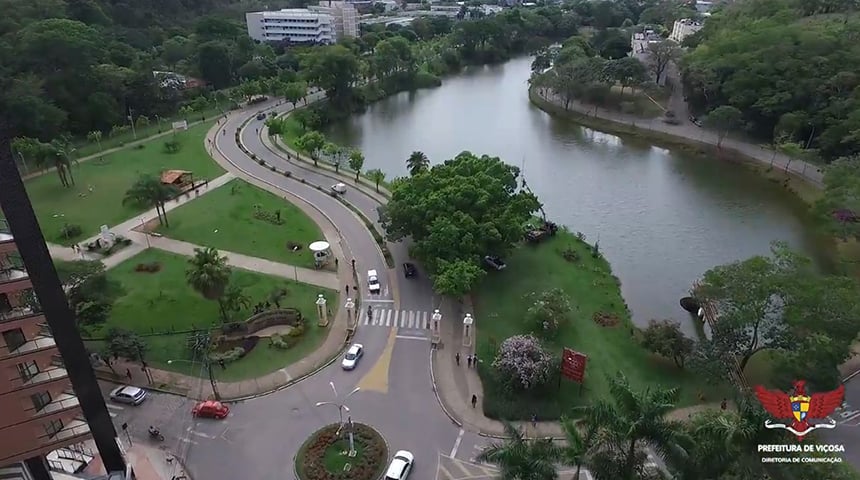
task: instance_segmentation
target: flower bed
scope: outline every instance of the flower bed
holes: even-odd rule
[[[383,437],[375,430],[366,424],[354,423],[354,440],[357,453],[353,458],[343,454],[348,448],[348,437],[345,432],[337,435],[338,425],[334,424],[325,427],[312,434],[301,447],[296,457],[296,472],[300,480],[338,480],[347,478],[351,480],[375,480],[380,477],[388,459],[388,449]]]

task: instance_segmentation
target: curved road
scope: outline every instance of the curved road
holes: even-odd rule
[[[285,390],[233,405],[231,415],[223,421],[197,421],[194,427],[196,437],[187,439],[186,463],[193,477],[202,479],[245,478],[280,480],[293,477],[293,459],[301,444],[310,433],[327,424],[339,421],[337,408],[330,405],[315,407],[316,402],[336,400],[329,383],[334,383],[341,398],[357,386],[362,389],[345,402],[354,421],[367,423],[378,429],[388,441],[390,450],[407,449],[416,455],[416,463],[410,478],[418,480],[469,478],[477,480],[474,469],[444,467],[448,455],[461,457],[465,460],[474,455],[474,446],[485,443],[478,436],[460,431],[438,407],[430,378],[430,345],[426,322],[434,302],[429,282],[423,277],[398,281],[397,270],[388,270],[372,237],[354,213],[328,194],[262,166],[244,154],[235,142],[234,134],[244,121],[261,110],[289,111],[288,106],[269,102],[231,115],[222,126],[226,133],[217,135],[216,146],[238,170],[264,181],[285,192],[299,196],[323,211],[337,226],[357,261],[359,277],[363,282],[367,269],[375,268],[380,274],[384,295],[367,299],[366,285],[362,285],[363,301],[374,304],[374,317],[368,320],[363,312],[354,341],[365,345],[366,355],[355,371],[345,372],[337,361],[319,373]],[[247,149],[281,171],[287,169],[313,183],[328,187],[337,181],[331,176],[289,163],[263,144],[259,135],[263,122],[253,119],[239,135]],[[350,187],[346,198],[370,219],[376,220],[378,203],[358,189]],[[393,244],[389,246],[398,265],[407,259],[405,245]],[[395,305],[392,293],[392,282],[398,282],[399,310]]]

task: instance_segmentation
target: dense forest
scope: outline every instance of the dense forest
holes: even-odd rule
[[[709,17],[702,30],[684,42],[695,49],[684,57],[682,64],[686,94],[694,108],[704,113],[722,105],[732,105],[742,112],[746,130],[755,137],[779,146],[791,146],[812,158],[819,157],[825,161],[860,152],[860,18],[855,11],[857,0],[741,0]]]
[[[376,69],[390,69],[397,56],[413,65],[407,73],[437,76],[455,71],[465,64],[501,61],[575,33],[581,17],[551,6],[527,11],[511,10],[499,15],[459,22],[444,18],[417,19],[409,28],[374,26],[359,38],[343,41],[343,48],[258,45],[246,36],[243,12],[294,6],[302,3],[222,0],[34,0],[30,1],[0,0],[4,16],[0,23],[0,108],[11,117],[16,134],[48,141],[67,134],[82,137],[94,131],[109,132],[133,117],[165,117],[202,96],[249,81],[276,78],[282,83],[304,81],[317,86],[337,66],[355,66],[340,76],[374,78]],[[152,71],[173,71],[203,80],[207,87],[189,91],[160,85]],[[374,58],[377,44],[394,36],[407,40],[405,49],[401,43],[383,49],[382,58]]]

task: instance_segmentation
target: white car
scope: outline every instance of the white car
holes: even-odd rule
[[[345,370],[351,370],[355,368],[363,355],[364,350],[363,345],[359,344],[353,344],[347,351],[342,361],[342,368]]]
[[[343,194],[345,194],[346,190],[346,185],[343,183],[338,183],[336,184],[331,186],[331,190],[336,193]]]
[[[412,453],[404,450],[401,450],[396,452],[385,474],[384,480],[404,480],[408,477],[414,462],[414,457]]]
[[[111,391],[110,398],[115,402],[128,404],[136,406],[141,404],[146,398],[147,394],[146,390],[132,386],[122,386]]]
[[[368,288],[371,294],[379,294],[381,287],[379,282],[378,275],[376,270],[369,270],[367,276],[368,274]]]

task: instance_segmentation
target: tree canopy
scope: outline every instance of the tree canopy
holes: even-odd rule
[[[818,151],[823,159],[828,160],[860,152],[860,94],[860,44],[853,41],[860,32],[860,18],[852,10],[856,2],[848,0],[821,2],[801,0],[768,0],[751,2],[737,2],[713,13],[695,39],[696,48],[683,59],[682,71],[686,93],[694,108],[706,113],[720,106],[731,106],[743,113],[743,123],[750,134],[769,142],[778,136],[779,142],[798,142]],[[786,114],[792,117],[791,129],[777,128]]]
[[[389,238],[393,240],[411,237],[414,242],[414,256],[422,261],[434,277],[435,286],[441,293],[460,294],[468,292],[481,273],[479,268],[485,255],[504,255],[514,243],[522,238],[524,224],[541,205],[532,193],[518,188],[519,168],[504,163],[497,157],[477,156],[469,152],[463,152],[452,159],[438,164],[418,175],[396,179],[391,186],[392,198],[384,210],[383,222]]]

